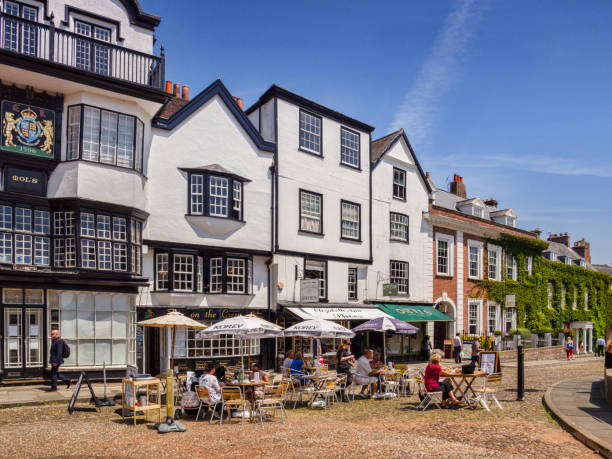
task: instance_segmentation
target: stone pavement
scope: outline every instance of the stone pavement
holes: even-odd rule
[[[562,381],[555,384],[548,389],[544,397],[544,403],[567,429],[578,439],[591,448],[597,451],[605,457],[612,458],[612,409],[605,401],[602,396],[603,376],[589,376]]]
[[[591,361],[595,361],[599,360],[602,361],[602,368],[603,366],[603,357],[597,357],[590,356],[586,357],[581,357],[570,360],[564,359],[538,360],[524,361],[525,367],[532,367],[539,366],[556,365],[554,366],[567,365],[578,364]],[[505,362],[501,361],[502,367],[506,367],[517,368],[517,362],[515,361]]]
[[[72,397],[75,380],[68,391],[64,384],[60,383],[56,392],[47,392],[49,385],[30,385],[8,386],[0,386],[0,408],[15,406],[32,405],[38,405],[48,403],[57,403],[68,402]],[[109,383],[107,386],[107,397],[111,398],[116,395],[121,396],[121,383]],[[91,397],[86,382],[82,383],[77,401],[88,401]],[[104,395],[104,387],[102,383],[93,383],[92,386],[97,397],[102,398]]]

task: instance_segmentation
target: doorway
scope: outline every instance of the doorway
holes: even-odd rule
[[[46,343],[44,338],[46,334],[46,328],[43,318],[43,307],[5,307],[3,313],[3,362],[2,367],[4,376],[8,379],[25,377],[30,378],[42,377],[44,368],[46,351]]]

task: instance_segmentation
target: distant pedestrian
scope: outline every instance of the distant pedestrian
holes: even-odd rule
[[[59,373],[59,368],[64,362],[64,357],[67,346],[64,341],[60,337],[58,329],[52,329],[51,334],[52,342],[50,352],[50,358],[49,362],[52,366],[51,371],[51,388],[47,390],[50,392],[57,391],[57,379],[60,379],[66,383],[66,388],[68,389],[71,383],[70,379]]]
[[[481,346],[478,338],[475,338],[472,345],[472,351],[471,360],[474,366],[478,364],[480,352],[481,352]]]
[[[429,361],[431,354],[432,346],[430,341],[430,337],[426,334],[423,338],[422,345],[422,360],[425,361]]]
[[[461,363],[462,341],[460,335],[460,333],[457,333],[455,337],[453,339],[453,346],[454,350],[453,354],[455,362],[456,363]]]
[[[602,335],[596,342],[596,352],[597,356],[602,356],[604,355],[605,343],[606,345],[605,340]]]
[[[572,339],[573,338],[569,337],[566,343],[566,355],[568,360],[572,359],[573,357],[574,348],[574,344]]]

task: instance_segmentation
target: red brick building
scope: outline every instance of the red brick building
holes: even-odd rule
[[[468,198],[465,184],[462,177],[456,174],[448,192],[434,187],[434,198],[430,205],[429,220],[433,228],[433,297],[435,307],[456,320],[452,322],[436,322],[433,326],[433,343],[435,348],[442,348],[444,339],[449,339],[458,332],[467,335],[483,335],[498,330],[506,331],[516,326],[516,312],[514,308],[506,308],[503,314],[500,305],[480,295],[476,288],[477,281],[483,279],[502,280],[502,273],[515,280],[518,273],[517,261],[513,258],[506,259],[500,248],[486,241],[498,238],[501,232],[529,238],[538,238],[539,233],[516,228],[516,214],[509,208],[500,209],[496,200],[492,198],[484,200],[479,197]],[[527,269],[531,269],[532,260],[527,259]]]

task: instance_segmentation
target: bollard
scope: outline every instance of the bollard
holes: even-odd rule
[[[517,348],[517,401],[524,401],[524,355],[523,346],[521,343]]]

